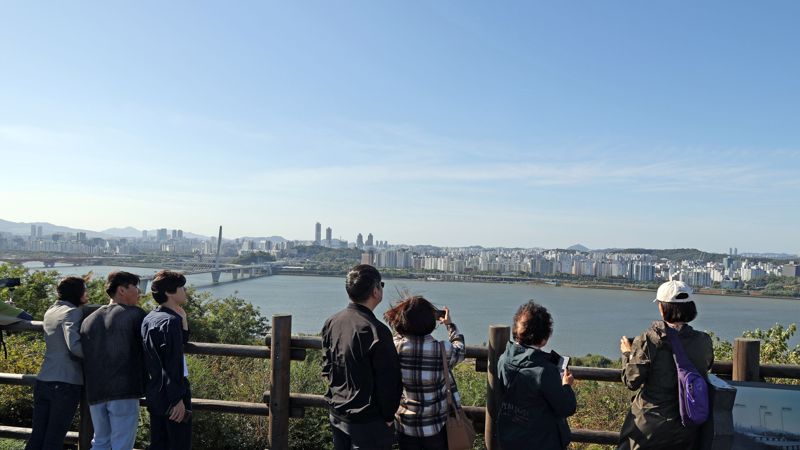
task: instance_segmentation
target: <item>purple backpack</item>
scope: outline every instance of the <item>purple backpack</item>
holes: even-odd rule
[[[695,367],[687,356],[679,339],[678,332],[670,327],[666,326],[667,335],[670,341],[677,370],[678,383],[679,405],[681,420],[684,427],[700,426],[709,418],[710,408],[708,385],[706,379]]]

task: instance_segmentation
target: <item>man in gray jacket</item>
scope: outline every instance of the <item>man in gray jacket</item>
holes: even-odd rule
[[[144,393],[144,361],[139,329],[146,314],[139,306],[139,277],[131,273],[118,271],[109,274],[106,284],[106,292],[111,298],[110,303],[101,307],[86,318],[81,327],[81,339],[85,356],[84,367],[87,394],[94,431],[92,450],[119,450],[132,449],[135,441],[139,415],[139,399]]]

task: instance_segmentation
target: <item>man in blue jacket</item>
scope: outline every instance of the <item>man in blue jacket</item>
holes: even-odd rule
[[[191,393],[188,378],[188,372],[183,347],[188,340],[189,331],[186,314],[182,307],[188,300],[185,288],[186,280],[181,273],[164,270],[156,273],[151,286],[152,294],[159,306],[145,316],[141,329],[148,377],[145,389],[146,403],[150,414],[151,450],[191,450]]]

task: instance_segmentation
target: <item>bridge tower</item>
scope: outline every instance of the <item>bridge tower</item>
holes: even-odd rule
[[[219,227],[217,246],[216,254],[214,262],[214,269],[211,273],[212,277],[212,283],[219,283],[221,272],[219,269],[219,259],[221,246],[222,232],[222,226]]]

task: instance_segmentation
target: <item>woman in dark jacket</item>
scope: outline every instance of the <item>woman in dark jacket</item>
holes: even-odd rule
[[[513,335],[514,341],[509,343],[498,363],[498,375],[502,390],[502,398],[497,420],[499,441],[503,449],[514,450],[522,449],[555,450],[565,449],[570,441],[570,432],[566,418],[576,413],[576,398],[572,389],[573,377],[567,369],[562,375],[557,364],[558,356],[554,353],[545,353],[542,349],[552,334],[553,319],[545,308],[531,300],[519,308],[514,317]]]
[[[619,450],[655,449],[662,450],[684,450],[693,448],[699,429],[698,427],[684,427],[680,419],[677,371],[670,342],[667,333],[667,327],[676,330],[683,348],[690,361],[701,374],[706,375],[713,363],[713,345],[709,334],[694,330],[688,323],[696,318],[697,310],[691,297],[692,289],[681,281],[668,281],[658,288],[656,299],[662,319],[655,322],[632,342],[625,336],[621,337],[620,346],[623,356],[623,367],[622,380],[629,389],[638,391],[633,397],[631,407],[622,427]]]

